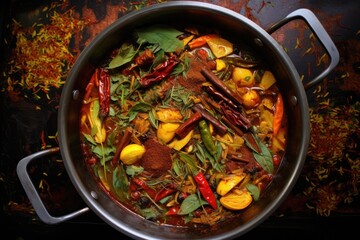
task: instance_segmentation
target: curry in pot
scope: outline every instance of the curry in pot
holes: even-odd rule
[[[158,223],[180,226],[211,225],[228,219],[239,214],[259,199],[272,180],[283,157],[286,145],[287,129],[286,114],[283,101],[274,75],[271,71],[269,65],[244,45],[224,36],[220,32],[210,31],[194,27],[186,27],[180,28],[158,25],[145,28],[136,29],[126,42],[121,43],[95,70],[86,88],[80,119],[82,154],[89,168],[107,193],[116,201],[144,218]]]

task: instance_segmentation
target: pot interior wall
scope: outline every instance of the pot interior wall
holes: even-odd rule
[[[59,112],[59,134],[60,146],[65,166],[72,181],[81,196],[92,210],[106,222],[118,230],[132,237],[148,239],[155,238],[172,239],[221,238],[239,236],[252,229],[266,219],[282,202],[293,186],[301,170],[307,149],[309,134],[309,127],[306,96],[296,71],[289,59],[277,43],[265,32],[255,24],[241,16],[228,10],[201,4],[182,4],[174,2],[171,4],[157,7],[142,11],[135,12],[123,17],[99,34],[82,53],[75,64],[68,78],[62,93]],[[215,226],[204,231],[188,231],[182,228],[159,226],[149,221],[144,220],[134,215],[111,199],[99,186],[81,157],[79,138],[79,114],[86,84],[89,80],[95,66],[107,56],[110,51],[121,44],[129,35],[132,30],[136,28],[154,24],[168,24],[173,23],[189,24],[198,23],[207,27],[220,29],[224,33],[249,45],[268,62],[272,63],[272,69],[276,76],[283,94],[289,121],[289,128],[288,144],[285,157],[273,182],[264,193],[260,200],[242,213],[236,220]],[[259,38],[264,46],[255,45],[254,38]],[[296,104],[292,104],[294,96],[298,100]],[[74,90],[78,90],[79,95],[75,97]]]

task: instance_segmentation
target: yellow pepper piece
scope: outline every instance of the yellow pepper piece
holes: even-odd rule
[[[265,71],[261,79],[261,83],[260,81],[259,86],[265,90],[272,86],[276,81],[276,80],[273,74],[269,71]]]
[[[246,188],[241,189],[243,190],[235,190],[231,192],[220,198],[220,202],[222,205],[224,207],[230,210],[240,210],[245,208],[250,205],[252,201],[252,197],[251,195]]]
[[[145,148],[143,145],[137,144],[130,144],[126,146],[125,146],[121,152],[120,155],[120,160],[125,164],[129,165],[134,163],[140,159],[141,159],[143,155],[145,152]]]
[[[219,195],[224,196],[244,179],[244,177],[242,174],[241,176],[237,175],[230,175],[221,179],[218,185],[217,186],[217,192]]]
[[[232,73],[232,80],[236,82],[240,86],[253,86],[255,83],[255,79],[254,79],[252,71],[246,68],[236,67],[235,67]]]
[[[180,151],[191,139],[193,135],[194,130],[191,130],[184,138],[180,139],[175,139],[168,145],[170,148],[174,148],[175,150]]]
[[[233,53],[233,47],[232,43],[225,39],[220,37],[214,37],[207,40],[207,44],[208,44],[211,50],[216,57],[216,58],[220,58],[228,55],[232,53]]]
[[[157,118],[159,121],[164,122],[179,122],[181,121],[183,117],[181,113],[178,109],[172,108],[163,108],[165,109],[161,109],[156,112]]]
[[[187,37],[182,40],[185,47],[194,37],[194,35],[191,35]]]
[[[226,64],[223,60],[219,59],[214,60],[216,61],[216,71],[221,71],[225,69],[226,68]]]
[[[99,104],[98,100],[95,101],[91,102],[89,114],[87,116],[93,133],[95,134],[94,137],[95,142],[100,143],[104,142],[106,139],[106,131],[104,126],[103,125],[101,120],[98,115],[98,112],[95,111],[99,109]]]
[[[180,123],[162,122],[160,122],[157,131],[157,136],[161,143],[167,143],[169,142],[174,138],[176,129],[180,126]]]

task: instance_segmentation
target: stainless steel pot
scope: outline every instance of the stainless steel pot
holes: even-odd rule
[[[17,167],[18,175],[29,198],[40,219],[46,223],[56,224],[77,216],[89,210],[94,212],[107,223],[117,230],[133,238],[143,239],[226,239],[238,237],[253,229],[265,220],[276,210],[291,191],[303,167],[308,147],[310,131],[308,104],[305,89],[316,84],[332,71],[339,62],[339,54],[334,44],[320,23],[311,11],[304,9],[297,10],[275,25],[267,32],[252,21],[237,13],[225,8],[210,4],[190,1],[176,1],[151,6],[130,13],[116,21],[99,34],[81,53],[69,74],[61,96],[58,121],[59,147],[42,151],[26,157],[20,161]],[[131,213],[110,198],[100,187],[97,181],[93,178],[81,156],[79,137],[79,116],[86,85],[97,63],[105,57],[121,42],[126,39],[131,31],[136,28],[159,23],[171,24],[172,22],[191,23],[196,23],[217,28],[232,36],[238,36],[264,58],[268,62],[272,62],[272,70],[276,76],[283,96],[288,117],[289,130],[288,143],[284,159],[273,181],[263,194],[258,202],[244,211],[236,221],[220,223],[203,231],[195,229],[189,230],[183,228],[161,225],[145,220]],[[74,186],[88,207],[67,215],[58,217],[51,216],[47,211],[29,177],[26,170],[27,164],[34,159],[60,150],[68,174]],[[305,86],[301,83],[299,75],[291,60],[280,45],[269,34],[292,19],[301,18],[305,20],[323,45],[331,59],[328,68]]]

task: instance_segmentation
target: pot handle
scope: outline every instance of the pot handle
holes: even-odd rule
[[[313,12],[308,9],[303,8],[294,11],[285,17],[285,18],[271,26],[267,31],[270,35],[272,33],[290,21],[297,19],[303,19],[310,27],[317,37],[319,41],[325,49],[330,58],[330,64],[325,70],[312,80],[308,81],[304,86],[305,89],[308,89],[321,81],[336,67],[339,62],[339,53],[334,43],[318,19]]]
[[[50,215],[42,201],[35,187],[32,182],[30,177],[27,171],[27,167],[30,162],[35,159],[48,155],[56,153],[60,151],[59,147],[54,147],[34,153],[20,160],[17,166],[17,174],[19,179],[32,205],[40,219],[44,222],[48,224],[56,224],[73,218],[81,215],[89,210],[88,206],[84,208],[63,216],[55,217]]]

